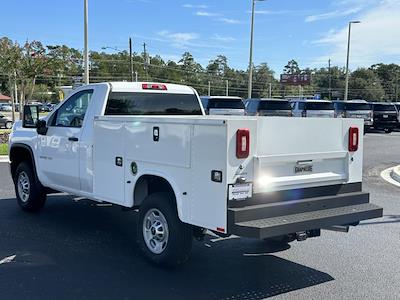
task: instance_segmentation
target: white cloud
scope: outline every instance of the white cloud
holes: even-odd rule
[[[373,6],[357,17],[362,23],[353,25],[352,29],[351,44],[351,58],[350,62],[352,67],[368,66],[374,63],[389,63],[397,60],[400,55],[400,39],[398,39],[398,28],[400,28],[400,0],[384,0]],[[337,63],[344,65],[346,57],[348,27],[346,26],[338,30],[332,30],[327,33],[320,39],[311,43],[326,47],[331,50],[324,56],[317,59],[316,64],[321,61],[325,61],[330,58]]]
[[[305,22],[312,22],[329,19],[334,18],[347,16],[358,13],[364,8],[360,6],[358,7],[351,8],[344,10],[336,10],[329,12],[321,14],[307,16],[305,20]]]
[[[239,24],[242,22],[236,19],[228,18],[223,17],[225,18],[220,18],[219,21],[229,24]]]
[[[215,17],[220,15],[221,14],[215,13],[213,13],[205,11],[198,11],[194,14],[197,16],[208,17]]]
[[[215,35],[211,38],[214,40],[222,42],[231,42],[236,41],[236,39],[232,37],[228,36],[222,36],[218,34],[213,34]]]
[[[182,6],[182,7],[187,8],[192,8],[201,9],[205,9],[209,7],[206,5],[197,5],[189,4],[185,4],[183,5]]]
[[[176,33],[165,30],[158,32],[158,35],[168,40],[174,44],[176,46],[183,46],[189,43],[194,40],[198,39],[198,37],[199,37],[197,33],[193,33],[177,32]]]

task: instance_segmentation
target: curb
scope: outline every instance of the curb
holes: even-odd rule
[[[9,161],[9,157],[6,155],[0,155],[0,163],[4,163],[4,162],[8,163]]]
[[[395,167],[391,170],[390,174],[391,178],[396,181],[400,183],[400,165]]]

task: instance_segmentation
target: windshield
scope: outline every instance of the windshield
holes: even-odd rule
[[[289,102],[287,101],[272,100],[270,101],[261,101],[259,104],[259,110],[291,110],[291,106]]]
[[[396,109],[394,105],[390,104],[374,104],[374,110],[377,111],[396,111]]]
[[[306,102],[305,104],[305,108],[308,110],[334,110],[334,108],[333,103],[325,102]]]
[[[371,105],[367,103],[346,103],[346,110],[350,111],[353,110],[371,110]]]
[[[110,93],[106,108],[105,115],[202,115],[200,105],[198,99],[195,94],[177,94],[155,93],[138,93],[116,92]]]
[[[245,107],[243,101],[240,99],[228,99],[230,100],[224,99],[216,99],[214,98],[209,100],[208,108],[211,109],[244,109]]]

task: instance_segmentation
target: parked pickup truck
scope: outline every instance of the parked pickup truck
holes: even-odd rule
[[[37,211],[44,206],[47,193],[64,192],[101,202],[107,202],[138,211],[137,240],[144,254],[151,262],[166,266],[176,266],[187,260],[194,237],[201,239],[207,230],[222,236],[234,235],[259,239],[277,239],[287,242],[319,236],[321,229],[345,230],[363,220],[382,216],[382,208],[369,203],[369,194],[362,191],[363,120],[349,119],[226,116],[205,116],[197,92],[189,87],[170,84],[130,83],[92,83],[79,88],[43,119],[39,119],[38,106],[25,106],[23,121],[15,124],[10,137],[9,153],[11,174],[14,181],[18,204],[26,211]]]

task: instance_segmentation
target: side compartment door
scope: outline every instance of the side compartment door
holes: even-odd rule
[[[78,191],[80,190],[79,169],[79,140],[81,136],[82,126],[87,109],[93,93],[93,89],[89,89],[80,91],[68,98],[48,120],[48,130],[46,135],[40,135],[39,138],[38,148],[41,177],[45,185],[54,186],[59,186]]]

